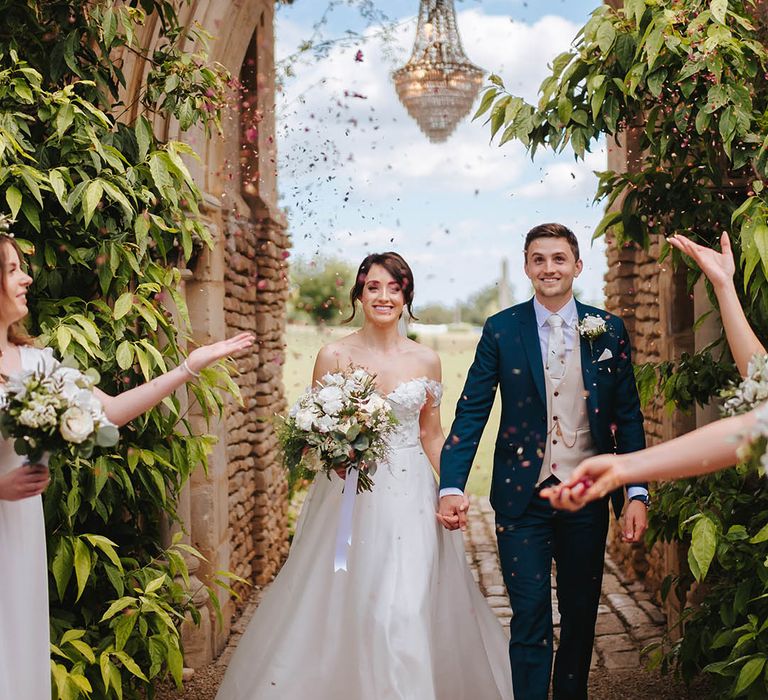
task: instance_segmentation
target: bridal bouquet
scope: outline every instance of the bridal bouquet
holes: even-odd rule
[[[304,469],[313,472],[323,471],[330,478],[331,471],[340,468],[351,468],[359,470],[358,491],[370,491],[373,485],[372,477],[377,463],[386,457],[388,450],[387,438],[395,428],[397,421],[389,403],[376,392],[374,377],[364,370],[350,366],[347,370],[326,374],[316,387],[308,390],[300,397],[286,418],[282,418],[277,433],[284,455],[284,464],[292,474]]]
[[[54,452],[70,447],[83,456],[89,457],[95,445],[106,447],[114,446],[119,438],[117,427],[108,420],[98,399],[92,391],[99,376],[92,369],[86,373],[54,363],[42,362],[36,369],[21,372],[6,379],[0,386],[0,431],[5,439],[14,438],[14,448],[17,454],[26,456],[29,463],[39,463],[46,452]]]

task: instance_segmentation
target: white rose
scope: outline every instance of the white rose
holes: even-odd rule
[[[66,441],[77,444],[84,442],[94,431],[94,422],[90,413],[76,406],[73,406],[65,411],[61,417],[60,431],[62,436]]]
[[[325,385],[329,387],[337,386],[341,386],[344,384],[345,380],[344,376],[338,373],[328,373],[323,376],[321,381]]]
[[[337,424],[336,419],[328,415],[324,415],[317,419],[317,429],[322,433],[327,433],[336,428]]]
[[[743,382],[742,387],[742,395],[744,400],[750,403],[754,402],[758,394],[759,386],[753,379],[748,379]]]
[[[315,415],[310,409],[301,409],[296,412],[295,416],[296,424],[299,429],[307,432],[312,430]]]
[[[355,381],[360,382],[364,382],[370,376],[366,370],[359,368],[352,373],[352,377]]]
[[[388,408],[388,404],[383,398],[376,394],[372,394],[362,406],[362,410],[368,414],[372,414],[378,410],[383,410]]]
[[[342,391],[339,387],[333,386],[326,386],[317,394],[317,400],[321,405],[324,413],[331,415],[338,413],[343,407],[343,400],[344,396]]]

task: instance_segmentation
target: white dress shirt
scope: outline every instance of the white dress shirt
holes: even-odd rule
[[[555,312],[551,311],[541,304],[535,296],[532,300],[536,318],[542,361],[546,366],[550,328],[547,320],[553,313],[557,313],[564,320],[562,325],[565,348],[565,359],[566,365],[576,344],[578,317],[578,312],[575,299],[572,295],[569,300],[562,308]],[[635,496],[648,496],[648,490],[643,487],[633,486],[628,488],[627,495],[629,499]],[[453,487],[440,489],[440,497],[451,495],[463,495],[462,491]]]

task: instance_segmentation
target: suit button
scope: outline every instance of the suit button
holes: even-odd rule
[[[559,442],[555,439],[553,439],[553,445],[555,445]]]
[[[557,469],[557,465],[556,463],[552,463],[551,466],[551,470],[553,471]]]
[[[553,420],[556,421],[558,420],[558,417],[557,416],[553,416]]]
[[[555,397],[558,397],[559,396],[559,392],[557,391],[555,391],[554,394]]]

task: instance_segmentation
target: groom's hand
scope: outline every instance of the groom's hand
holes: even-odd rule
[[[641,541],[647,529],[648,522],[646,505],[642,502],[638,500],[630,500],[625,507],[623,519],[623,529],[622,538],[624,542],[633,543]]]
[[[447,495],[440,498],[437,516],[438,521],[448,530],[455,530],[457,529],[466,530],[467,522],[467,514],[469,507],[469,501],[466,495],[461,496],[457,495]]]

